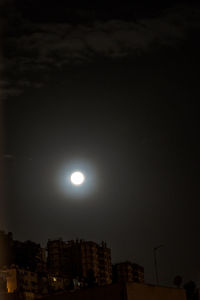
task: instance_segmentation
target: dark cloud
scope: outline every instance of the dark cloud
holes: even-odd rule
[[[137,21],[110,20],[93,22],[89,25],[83,24],[57,23],[39,24],[24,20],[19,21],[19,17],[16,17],[17,22],[12,22],[8,27],[5,45],[5,71],[8,75],[12,74],[13,79],[5,84],[1,84],[5,92],[5,96],[10,95],[17,95],[26,88],[31,87],[40,87],[44,83],[44,79],[38,82],[38,73],[45,73],[54,69],[59,70],[69,64],[77,64],[94,61],[98,56],[114,59],[131,55],[144,53],[147,51],[161,47],[172,47],[176,46],[186,39],[192,29],[200,29],[200,24],[199,19],[200,9],[196,7],[180,6],[166,11],[162,15],[152,18],[144,18]],[[31,73],[31,79],[27,79]]]

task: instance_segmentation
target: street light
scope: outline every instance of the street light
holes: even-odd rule
[[[156,282],[158,286],[159,284],[159,278],[158,273],[157,258],[157,250],[163,247],[164,247],[164,245],[161,245],[157,246],[153,248],[154,260],[155,272],[156,278]]]

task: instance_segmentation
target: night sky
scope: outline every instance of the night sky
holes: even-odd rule
[[[4,34],[2,46],[3,55],[0,84],[3,107],[4,128],[3,151],[1,159],[4,164],[4,196],[1,201],[0,220],[1,229],[13,232],[15,239],[25,240],[30,239],[45,245],[48,239],[61,237],[65,240],[81,238],[98,242],[105,239],[112,250],[113,263],[128,260],[144,265],[146,282],[154,282],[153,247],[164,244],[158,253],[158,261],[160,284],[172,285],[175,275],[182,275],[185,281],[192,279],[200,286],[200,251],[199,230],[200,192],[199,171],[200,167],[199,114],[198,105],[200,93],[199,82],[200,54],[200,6],[194,1],[135,1],[131,4],[127,1],[71,1],[22,0],[17,1],[0,1],[0,8]],[[85,171],[86,182],[82,187],[76,188],[69,185],[66,180],[67,174],[76,168]]]

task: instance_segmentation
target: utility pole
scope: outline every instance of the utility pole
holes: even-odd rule
[[[158,271],[157,256],[157,250],[163,247],[164,247],[164,245],[160,245],[153,248],[154,262],[155,272],[156,278],[156,282],[158,286],[159,284],[159,280]]]

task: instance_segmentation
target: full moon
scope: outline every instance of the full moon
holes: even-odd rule
[[[77,172],[73,172],[71,175],[70,180],[71,178],[71,183],[75,185],[79,185],[83,184],[83,183],[85,179],[85,177],[83,173],[79,171],[75,171]]]

